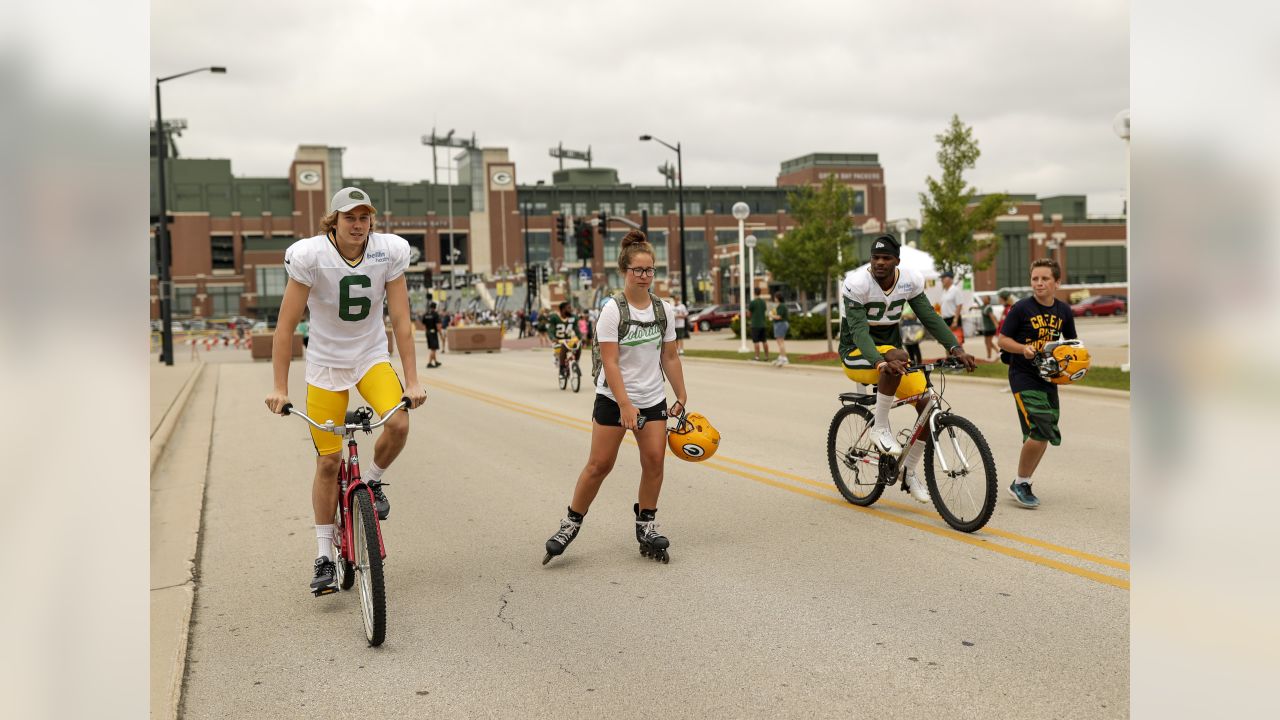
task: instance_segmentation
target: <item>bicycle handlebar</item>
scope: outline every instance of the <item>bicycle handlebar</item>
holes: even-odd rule
[[[325,432],[330,432],[336,435],[342,435],[349,431],[362,430],[370,432],[386,423],[394,413],[402,409],[408,410],[411,405],[409,397],[402,397],[400,402],[381,416],[377,422],[365,424],[349,424],[337,425],[331,419],[323,424],[318,423],[304,413],[295,409],[292,403],[287,403],[281,410],[281,415],[287,416],[292,415],[299,417],[318,430]]]
[[[954,357],[950,357],[931,363],[924,363],[916,365],[912,365],[905,368],[903,375],[918,371],[929,372],[935,370],[945,371],[946,370],[961,370],[966,369],[964,362]]]

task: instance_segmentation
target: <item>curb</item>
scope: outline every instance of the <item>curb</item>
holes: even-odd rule
[[[1067,386],[1066,391],[1072,394],[1086,394],[1128,401],[1131,397],[1130,391],[1082,386]],[[733,360],[682,355],[680,360],[734,366],[757,366],[763,368],[779,369],[763,363],[752,363],[747,360]],[[968,377],[962,375],[947,375],[947,382],[954,382],[1006,386],[1008,381],[992,378]],[[812,370],[844,373],[842,368],[824,365],[804,364],[787,365],[786,370]]]
[[[201,360],[197,365],[167,410],[156,430],[150,438],[150,471],[154,472],[156,464],[166,445],[194,387],[206,364]]]

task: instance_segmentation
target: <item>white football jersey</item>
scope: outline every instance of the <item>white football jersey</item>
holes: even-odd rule
[[[893,288],[886,292],[871,274],[869,267],[863,267],[848,273],[842,285],[841,293],[843,298],[863,306],[866,312],[869,325],[875,326],[892,325],[900,322],[904,310],[909,300],[924,292],[924,278],[920,270],[897,268],[898,278]]]
[[[377,362],[390,359],[383,317],[386,284],[402,276],[409,263],[410,247],[407,241],[394,234],[370,233],[363,258],[353,264],[344,259],[329,238],[323,235],[306,238],[293,243],[285,252],[285,268],[290,278],[310,288],[307,306],[310,313],[309,343],[305,353],[308,364],[326,367],[365,370]]]

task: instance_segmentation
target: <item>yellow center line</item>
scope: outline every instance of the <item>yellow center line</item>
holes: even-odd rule
[[[1126,590],[1131,587],[1128,581],[1016,549],[984,541],[965,533],[920,522],[872,507],[862,507],[850,504],[841,497],[819,493],[771,478],[739,470],[729,465],[745,467],[808,484],[830,492],[830,485],[807,478],[719,455],[700,464],[723,472],[849,509],[861,511],[892,522],[950,539]],[[568,415],[492,395],[450,383],[432,380],[429,384],[502,408],[574,429],[590,432],[591,423]],[[1128,564],[1017,534],[988,527],[982,532],[1127,571]],[[932,518],[931,513],[888,500],[881,502],[893,508]]]

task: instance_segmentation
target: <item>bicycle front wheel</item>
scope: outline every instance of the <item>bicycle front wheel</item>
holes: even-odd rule
[[[572,368],[572,376],[571,381],[572,391],[575,393],[579,392],[581,385],[582,371],[576,364]]]
[[[835,414],[830,426],[827,445],[830,468],[835,485],[848,502],[861,506],[870,506],[878,500],[884,491],[884,484],[879,481],[879,453],[871,447],[869,427],[874,423],[872,413],[860,405],[846,405]]]
[[[937,418],[938,433],[926,447],[924,460],[926,479],[935,507],[944,520],[954,529],[969,533],[975,532],[986,524],[994,511],[998,487],[997,471],[993,455],[984,436],[970,420],[951,414],[943,414]]]
[[[568,367],[562,364],[559,369],[558,381],[559,385],[559,389],[563,390],[567,387],[569,375]]]
[[[376,518],[369,492],[363,487],[353,494],[355,501],[352,506],[355,570],[366,634],[370,646],[378,646],[384,641],[386,630],[386,607],[382,558],[379,549]]]

